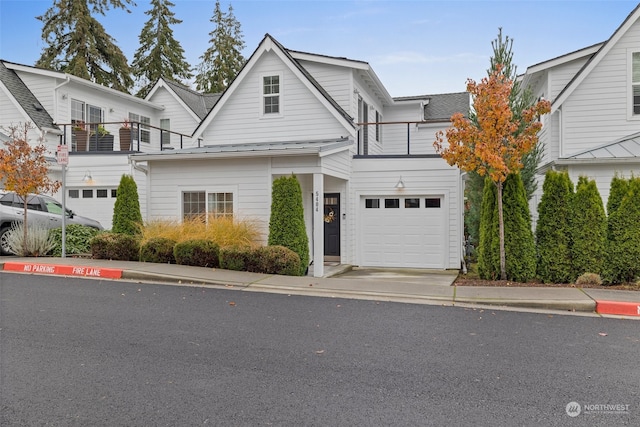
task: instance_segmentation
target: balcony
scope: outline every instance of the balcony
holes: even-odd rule
[[[143,152],[194,147],[200,146],[200,140],[192,140],[191,136],[139,122],[107,122],[93,123],[78,122],[59,125],[63,128],[62,142],[69,146],[69,151],[75,153],[118,152]]]

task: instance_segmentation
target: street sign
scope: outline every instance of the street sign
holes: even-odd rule
[[[57,148],[57,163],[60,165],[67,165],[68,163],[68,145],[58,145]]]

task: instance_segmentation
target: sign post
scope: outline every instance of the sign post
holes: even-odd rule
[[[65,186],[66,176],[66,170],[68,162],[68,145],[62,144],[57,146],[57,157],[56,155],[57,162],[62,168],[62,236],[62,241],[61,254],[62,258],[66,258],[66,190]]]

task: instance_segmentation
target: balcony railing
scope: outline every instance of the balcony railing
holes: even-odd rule
[[[360,122],[355,124],[358,126],[357,137],[357,156],[368,156],[372,155],[370,148],[376,143],[381,143],[385,155],[420,155],[433,152],[434,133],[422,128],[418,125],[438,124],[443,123],[441,120],[426,121],[397,121],[375,122]]]
[[[191,136],[143,123],[135,121],[131,122],[110,122],[88,123],[82,122],[59,125],[63,128],[62,143],[68,144],[70,152],[95,152],[134,151],[138,152],[162,150],[200,146],[200,140],[192,140]]]

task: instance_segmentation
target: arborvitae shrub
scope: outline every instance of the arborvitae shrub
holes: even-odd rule
[[[93,237],[90,242],[92,258],[97,259],[105,259],[129,261],[139,261],[140,242],[137,237],[126,234],[102,232]]]
[[[194,239],[177,243],[174,247],[174,257],[177,264],[184,265],[215,268],[219,266],[219,246],[212,241],[203,239]]]
[[[291,176],[278,178],[273,182],[271,211],[269,227],[268,245],[273,246],[284,246],[296,252],[300,258],[301,264],[299,275],[306,274],[309,262],[309,245],[304,218],[301,188],[296,176]]]
[[[632,178],[629,183],[629,190],[623,198],[619,206],[609,217],[608,223],[609,233],[607,244],[607,261],[604,267],[604,282],[610,283],[633,282],[640,274],[640,178]]]
[[[497,227],[498,222],[497,213],[497,190],[495,185],[490,179],[486,179],[484,187],[480,216],[480,226],[478,256],[478,273],[482,279],[493,280],[500,276],[499,247],[499,231]]]
[[[253,249],[245,247],[224,247],[220,249],[220,268],[229,270],[242,271],[247,271],[247,266],[248,262],[252,256]]]
[[[152,238],[145,242],[140,248],[140,256],[139,258],[141,262],[162,263],[175,264],[176,262],[174,255],[174,246],[176,245],[176,241],[167,238],[159,237]]]
[[[622,200],[629,190],[629,180],[622,177],[617,174],[615,174],[611,182],[609,195],[607,203],[607,215],[611,216],[620,205]]]
[[[536,257],[535,244],[531,224],[531,220],[525,187],[519,174],[510,174],[504,183],[503,192],[503,212],[505,236],[505,254],[507,279],[522,282],[527,282],[535,277],[536,267]],[[495,215],[497,218],[497,206]]]
[[[256,255],[258,263],[258,271],[262,273],[283,275],[298,276],[300,271],[300,259],[297,253],[283,246],[265,246],[257,249],[254,253]]]
[[[570,219],[571,241],[571,256],[575,278],[587,272],[601,274],[605,255],[607,235],[607,221],[602,200],[595,182],[585,177],[580,177],[578,181],[575,194],[572,198]]]
[[[573,186],[566,172],[558,172],[550,170],[546,174],[543,186],[543,193],[538,208],[538,220],[536,230],[537,260],[537,275],[543,282],[552,283],[570,283],[573,278],[573,270],[571,260],[571,236],[569,223],[571,198],[573,191]]]
[[[133,235],[140,234],[142,222],[142,217],[140,209],[139,198],[135,181],[131,175],[123,175],[118,188],[114,209],[112,224],[112,232]]]

